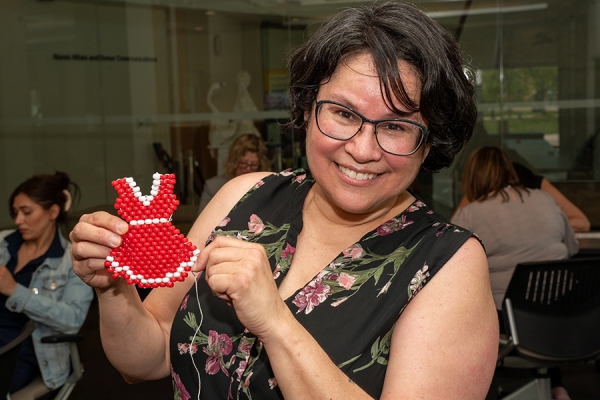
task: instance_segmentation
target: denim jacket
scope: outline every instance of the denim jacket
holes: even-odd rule
[[[85,320],[93,297],[93,290],[88,286],[74,273],[70,256],[71,244],[59,232],[61,244],[65,250],[64,255],[59,258],[48,258],[37,268],[32,277],[29,288],[18,284],[13,292],[6,300],[6,306],[9,311],[25,314],[37,324],[32,336],[35,352],[45,385],[52,389],[61,386],[66,380],[70,372],[70,356],[69,343],[41,343],[41,337],[58,334],[74,334],[78,332]],[[4,239],[15,230],[0,231],[0,265],[6,265],[9,259],[8,244]]]

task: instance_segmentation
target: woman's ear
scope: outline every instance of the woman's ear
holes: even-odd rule
[[[60,213],[60,206],[56,204],[53,204],[48,210],[52,219],[55,220],[57,219]]]

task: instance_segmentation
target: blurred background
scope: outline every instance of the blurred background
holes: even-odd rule
[[[150,189],[152,172],[176,172],[178,179],[177,194],[183,203],[176,215],[184,231],[194,217],[203,181],[218,173],[226,146],[218,140],[253,125],[268,143],[274,170],[304,165],[303,148],[291,134],[281,134],[279,123],[288,117],[286,55],[332,13],[346,7],[370,3],[362,1],[305,0],[0,0],[0,181],[0,198],[5,199],[17,184],[33,174],[64,170],[83,188],[79,212],[110,208],[116,196],[109,181],[125,176],[133,176],[144,191]],[[595,0],[434,0],[413,2],[459,38],[463,52],[476,72],[480,123],[471,142],[451,168],[437,174],[420,174],[417,187],[419,194],[437,210],[448,217],[462,195],[459,181],[463,161],[471,149],[486,144],[498,144],[509,150],[511,156],[546,177],[589,216],[593,226],[600,226],[600,209],[597,205],[600,170],[598,131],[600,124],[598,93],[600,89],[600,3]],[[0,227],[12,225],[8,213],[0,213]]]

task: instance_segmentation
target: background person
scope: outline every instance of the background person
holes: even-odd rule
[[[223,166],[224,171],[223,175],[218,175],[206,180],[201,197],[198,213],[202,211],[222,186],[231,179],[237,176],[251,172],[264,171],[271,171],[270,162],[267,155],[268,151],[266,146],[261,137],[255,134],[247,133],[237,137],[232,144],[228,152],[227,158]]]
[[[518,179],[517,174],[506,152],[496,146],[486,146],[478,149],[470,155],[463,171],[462,183],[464,193],[470,203],[457,210],[450,222],[465,227],[478,235],[485,246],[490,272],[491,285],[497,310],[501,310],[503,299],[517,264],[525,262],[566,259],[578,252],[578,244],[568,220],[552,197],[542,190],[525,188]],[[549,368],[553,399],[562,400],[570,399],[562,384],[560,370],[556,368]]]
[[[77,333],[85,320],[94,292],[81,281],[73,271],[70,255],[71,244],[62,236],[58,227],[59,222],[66,222],[68,210],[71,204],[70,188],[78,195],[79,189],[66,173],[57,172],[53,175],[36,175],[23,182],[14,190],[9,199],[9,211],[19,229],[0,231],[0,305],[0,347],[18,336],[27,321],[32,320],[37,324],[30,338],[24,342],[13,375],[10,393],[17,391],[41,374],[45,385],[52,389],[63,384],[70,372],[70,352],[68,343],[46,344],[40,342],[40,338],[51,335]]]
[[[434,171],[449,165],[472,131],[476,116],[473,83],[467,79],[455,40],[444,28],[411,5],[389,2],[344,10],[323,26],[290,58],[291,124],[305,139],[309,173],[303,170],[241,175],[226,183],[200,215],[188,236],[201,250],[194,270],[202,273],[195,286],[193,276],[171,289],[154,289],[142,304],[135,290],[120,279],[113,280],[102,264],[127,228],[127,223],[104,212],[83,216],[72,232],[74,267],[80,277],[96,289],[99,299],[103,346],[113,364],[130,383],[172,375],[176,397],[282,399],[361,398],[485,398],[495,368],[498,345],[498,324],[489,286],[489,276],[483,248],[470,232],[450,224],[406,190],[422,167]]]
[[[586,215],[574,204],[559,191],[554,185],[541,175],[536,174],[528,168],[520,163],[512,162],[512,164],[519,180],[524,187],[532,189],[540,189],[549,194],[556,202],[567,218],[574,232],[589,232],[591,228],[590,222]],[[466,195],[463,196],[456,209],[457,210],[465,206],[470,203]]]

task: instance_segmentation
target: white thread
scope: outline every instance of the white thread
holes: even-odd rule
[[[201,378],[200,373],[197,367],[193,357],[192,347],[197,336],[201,326],[203,322],[203,312],[200,303],[199,299],[198,286],[198,277],[192,272],[195,282],[194,286],[195,286],[196,297],[200,315],[200,322],[196,325],[198,325],[190,344],[190,354],[191,360],[198,377],[198,392],[197,399],[200,400],[201,386]],[[202,273],[200,271],[200,276]]]

